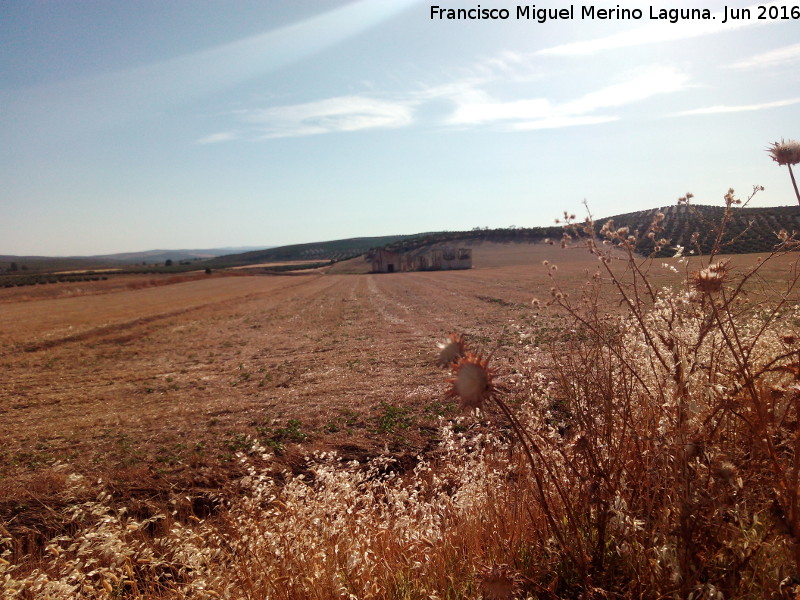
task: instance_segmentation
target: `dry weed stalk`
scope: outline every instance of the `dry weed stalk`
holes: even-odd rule
[[[598,230],[590,217],[583,225],[568,223],[563,245],[584,247],[597,256],[600,268],[582,302],[571,299],[553,278],[552,303],[565,311],[583,333],[581,342],[556,345],[551,352],[557,385],[549,410],[561,414],[566,432],[549,449],[584,486],[573,485],[571,492],[585,511],[564,512],[563,521],[579,520],[570,530],[581,529],[590,546],[592,580],[613,583],[615,569],[624,569],[639,592],[656,589],[684,596],[717,593],[730,597],[776,586],[784,574],[800,574],[800,435],[797,428],[800,399],[800,350],[795,342],[800,313],[795,303],[799,277],[796,261],[782,290],[762,289],[759,274],[766,263],[796,248],[798,242],[785,233],[772,255],[741,272],[734,272],[732,261],[712,261],[727,243],[725,226],[740,203],[731,190],[725,195],[726,209],[709,258],[700,257],[701,270],[687,276],[685,290],[656,289],[648,273],[652,262],[635,254],[640,240],[658,237],[661,218],[657,217],[646,232],[631,232],[608,223]],[[605,285],[626,310],[620,318],[610,318],[599,302]],[[788,559],[793,566],[790,573],[781,562]]]

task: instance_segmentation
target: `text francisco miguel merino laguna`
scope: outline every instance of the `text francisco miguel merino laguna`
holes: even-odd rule
[[[672,23],[689,20],[719,20],[723,23],[754,18],[760,20],[800,20],[800,6],[770,4],[744,8],[732,8],[725,6],[722,13],[712,13],[709,9],[697,8],[660,8],[651,6],[643,8],[621,8],[619,4],[612,8],[599,8],[592,5],[581,5],[577,11],[575,5],[559,8],[538,8],[534,5],[519,5],[514,8],[482,8],[479,4],[474,8],[448,8],[430,5],[430,20],[506,20],[512,18],[519,20],[529,20],[541,23],[552,20],[573,20],[577,17],[583,20],[639,20],[645,18],[652,20],[664,20]]]

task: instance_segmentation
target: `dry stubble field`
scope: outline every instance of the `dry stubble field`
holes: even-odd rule
[[[34,552],[60,525],[49,518],[60,505],[69,473],[80,473],[97,482],[96,489],[109,489],[118,501],[140,506],[145,515],[172,496],[186,499],[185,512],[205,516],[212,508],[210,498],[239,472],[234,456],[256,438],[276,452],[284,466],[297,469],[310,450],[335,448],[344,457],[358,459],[386,453],[409,463],[436,442],[437,418],[456,415],[456,405],[445,397],[446,376],[434,363],[436,343],[455,331],[465,333],[473,345],[493,354],[501,379],[513,377],[523,340],[542,344],[563,334],[563,317],[548,308],[532,309],[531,298],[548,298],[551,284],[541,261],[548,259],[560,266],[556,274],[561,283],[578,288],[597,264],[595,257],[542,244],[477,245],[473,271],[354,275],[318,273],[289,276],[190,277],[166,281],[143,277],[81,285],[40,286],[29,291],[0,290],[0,369],[0,520],[19,541],[18,553]],[[664,282],[680,279],[665,269]]]
[[[386,451],[410,461],[434,441],[438,416],[455,414],[455,406],[445,398],[445,374],[433,364],[437,342],[458,330],[501,360],[518,344],[519,326],[547,333],[551,321],[530,309],[532,296],[544,296],[549,288],[541,262],[548,255],[568,264],[587,265],[586,259],[545,246],[487,244],[476,249],[476,267],[473,271],[359,275],[320,273],[286,276],[191,277],[166,281],[143,276],[72,286],[66,284],[0,291],[0,369],[0,519],[26,543],[18,550],[28,552],[52,533],[47,524],[70,472],[82,473],[112,491],[122,500],[158,501],[177,493],[192,498],[193,510],[203,512],[207,496],[237,474],[234,454],[248,445],[247,435],[277,450],[290,467],[312,449],[335,448],[344,456],[360,459]]]

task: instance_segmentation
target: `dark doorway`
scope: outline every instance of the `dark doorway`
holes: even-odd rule
[[[394,271],[394,264],[391,263],[387,265],[387,272],[389,273],[393,273]]]

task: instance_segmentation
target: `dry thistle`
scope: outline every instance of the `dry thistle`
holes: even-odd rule
[[[792,140],[784,141],[782,138],[781,142],[775,142],[767,149],[774,161],[781,165],[795,165],[800,163],[800,142]]]
[[[797,165],[800,161],[800,142],[793,140],[786,141],[781,138],[781,142],[774,142],[767,150],[775,162],[779,165],[786,165],[789,171],[791,179],[798,202],[800,205],[800,193],[792,169],[792,165]]]
[[[456,362],[466,354],[466,346],[464,340],[463,335],[454,333],[449,336],[449,339],[438,344],[440,351],[436,361],[436,365],[442,367],[448,367]]]
[[[712,264],[698,272],[694,273],[694,286],[697,291],[708,294],[715,293],[720,290],[728,272],[728,261],[721,261]]]
[[[494,394],[495,388],[492,381],[494,374],[494,370],[488,367],[490,356],[484,359],[478,354],[468,351],[464,357],[460,358],[453,368],[454,377],[449,380],[452,386],[447,395],[459,398],[461,410],[468,410],[483,407],[484,402]]]

